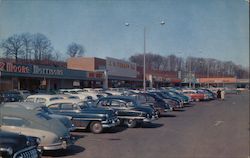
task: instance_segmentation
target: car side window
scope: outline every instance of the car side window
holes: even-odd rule
[[[105,99],[106,100],[101,100],[98,102],[98,106],[110,106],[109,101]]]
[[[46,101],[46,99],[44,98],[37,98],[36,101],[38,103],[45,103]]]
[[[60,109],[60,105],[58,104],[52,104],[48,106],[49,109],[54,110],[59,110]]]
[[[125,107],[125,103],[124,103],[119,100],[112,100],[111,105],[113,107],[121,107],[123,104]]]
[[[70,103],[62,103],[61,106],[61,110],[74,110],[74,105]]]
[[[29,126],[30,124],[30,122],[21,118],[15,117],[4,116],[2,120],[3,125],[14,126],[22,127]]]

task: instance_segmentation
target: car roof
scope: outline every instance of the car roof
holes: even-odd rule
[[[7,102],[9,103],[5,103],[2,105],[0,106],[7,107],[16,108],[20,107],[24,107],[26,109],[32,109],[30,110],[35,109],[41,107],[45,106],[44,105],[40,103],[23,102]]]
[[[46,104],[49,105],[57,103],[78,103],[83,101],[80,99],[59,99],[57,100],[50,101]]]
[[[123,99],[130,100],[134,100],[134,98],[130,96],[107,96],[109,97],[100,98],[103,99]]]
[[[56,97],[61,97],[57,95],[40,94],[34,94],[36,95],[31,95],[26,98],[47,98],[48,99]]]

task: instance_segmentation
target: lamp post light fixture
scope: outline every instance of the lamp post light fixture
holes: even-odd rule
[[[143,29],[143,39],[144,43],[143,41],[144,45],[143,58],[143,91],[146,92],[146,26],[144,26]],[[165,21],[161,21],[160,24],[161,26],[165,25]],[[130,25],[129,23],[125,23],[125,26],[129,27]]]

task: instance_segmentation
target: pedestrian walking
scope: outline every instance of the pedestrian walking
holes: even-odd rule
[[[225,98],[225,91],[223,89],[221,92],[221,100],[224,100]]]
[[[217,94],[217,98],[220,99],[221,99],[221,91],[222,90],[218,89]]]

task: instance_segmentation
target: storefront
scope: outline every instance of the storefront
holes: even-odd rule
[[[4,62],[0,62],[0,90],[2,91],[6,90],[21,89],[25,89],[29,90],[34,91],[38,89],[51,90],[56,90],[60,88],[72,88],[76,87],[80,88],[87,87],[102,87],[103,76],[97,75],[90,77],[89,72],[85,71],[73,70],[62,67],[58,67],[39,65],[23,64],[19,64]]]
[[[235,88],[237,87],[237,79],[234,77],[226,77],[220,78],[216,77],[218,78],[198,78],[197,80],[200,85],[200,86],[204,87],[205,86],[222,87]]]

